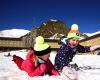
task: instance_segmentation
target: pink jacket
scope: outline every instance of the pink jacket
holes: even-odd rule
[[[28,73],[28,75],[32,77],[35,76],[40,76],[46,74],[54,75],[58,75],[59,73],[58,72],[54,67],[50,60],[46,61],[46,63],[38,63],[38,65],[36,68],[35,63],[32,59],[32,57],[36,56],[34,55],[34,51],[32,50],[30,50],[27,55],[26,58],[26,60],[22,60],[20,57],[16,56],[17,57],[15,61],[14,59],[14,61],[21,70],[23,70]],[[13,58],[14,58],[14,57],[13,56]],[[21,61],[22,61],[22,62],[21,63]],[[19,66],[19,64],[20,64],[20,65]]]

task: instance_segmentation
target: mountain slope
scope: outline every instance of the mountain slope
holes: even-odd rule
[[[37,30],[37,36],[40,35],[41,35],[46,38],[48,38],[56,34],[57,33],[61,34],[65,34],[65,35],[69,32],[69,28],[61,21],[59,20],[55,20],[51,19],[41,25]]]

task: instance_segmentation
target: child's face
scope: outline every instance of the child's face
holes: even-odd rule
[[[79,43],[79,39],[75,38],[73,38],[68,41],[70,45],[72,48],[76,47]]]
[[[47,61],[49,59],[50,55],[51,54],[47,54],[43,56],[40,57],[44,60]]]

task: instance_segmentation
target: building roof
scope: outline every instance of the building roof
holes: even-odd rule
[[[21,40],[21,38],[17,38],[7,37],[0,37],[0,40]]]
[[[97,37],[100,37],[100,33],[94,35],[81,40],[79,41],[82,42],[89,40]]]

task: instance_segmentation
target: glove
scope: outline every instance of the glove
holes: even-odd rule
[[[73,80],[77,80],[77,74],[75,70],[76,69],[72,69],[69,67],[65,66],[64,68],[63,66],[62,73],[70,79]]]
[[[65,38],[60,41],[65,44],[66,44],[66,39],[68,38]]]
[[[39,58],[39,60],[38,58],[39,63],[43,64],[46,63],[45,61]]]
[[[100,45],[94,45],[96,46],[92,46],[90,47],[90,51],[93,51],[99,48],[100,48]]]

